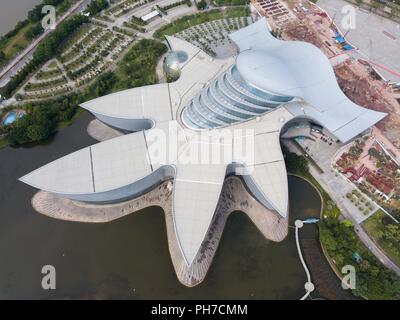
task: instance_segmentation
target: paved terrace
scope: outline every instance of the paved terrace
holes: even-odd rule
[[[365,196],[372,204],[373,202],[374,209],[367,214],[363,214],[350,200],[346,198],[346,194],[349,193],[358,188],[342,175],[335,170],[332,165],[337,153],[338,153],[344,148],[348,148],[348,145],[345,146],[341,143],[337,143],[335,138],[331,140],[331,145],[319,138],[319,134],[314,133],[317,138],[313,141],[309,139],[302,140],[298,140],[298,142],[307,153],[318,165],[323,171],[323,173],[317,173],[317,178],[322,181],[326,185],[330,195],[334,198],[339,207],[343,207],[350,215],[352,221],[357,224],[360,224],[378,210],[379,206],[372,200]],[[330,136],[326,135],[324,136],[328,137]]]

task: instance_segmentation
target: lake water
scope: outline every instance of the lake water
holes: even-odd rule
[[[14,27],[19,21],[24,20],[27,16],[28,11],[30,11],[33,7],[41,2],[41,0],[0,0],[0,36],[4,35]]]
[[[71,152],[96,142],[86,134],[86,126],[92,118],[89,114],[84,114],[71,126],[62,130],[48,143],[30,148],[3,148],[0,152],[0,299],[21,298],[53,299],[60,298],[158,298],[162,299],[199,298],[216,299],[220,298],[237,299],[297,299],[304,294],[305,273],[300,263],[295,246],[294,229],[289,228],[289,235],[281,244],[265,240],[256,228],[243,213],[235,213],[229,218],[217,253],[205,281],[197,287],[187,289],[178,282],[169,256],[163,210],[154,206],[107,224],[88,224],[59,221],[36,213],[32,208],[30,202],[35,190],[16,179],[36,168]],[[320,197],[309,184],[299,178],[289,177],[291,226],[295,218],[318,216],[320,208]],[[48,264],[55,265],[57,272],[57,290],[49,292],[41,289],[41,267]],[[313,236],[315,226],[306,226],[301,231],[302,235]]]

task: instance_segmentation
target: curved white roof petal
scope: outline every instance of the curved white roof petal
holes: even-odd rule
[[[138,132],[122,136],[95,144],[65,156],[50,163],[20,178],[20,180],[39,189],[55,193],[64,194],[88,194],[108,191],[123,187],[141,179],[147,176],[153,172],[147,151],[146,143],[143,132]]]
[[[217,207],[219,198],[225,177],[226,173],[226,165],[222,164],[217,165],[181,164],[177,164],[173,197],[173,215],[177,236],[183,253],[188,264],[190,265],[199,250],[208,230]]]
[[[285,41],[279,40],[272,36],[267,26],[266,19],[264,18],[247,27],[230,34],[231,39],[237,44],[240,50],[236,63],[237,68],[243,78],[250,84],[258,88],[278,94],[297,97],[304,101],[305,105],[290,104],[289,110],[296,116],[309,116],[326,127],[342,141],[346,142],[386,116],[386,114],[361,107],[352,102],[341,90],[338,84],[332,67],[327,57],[316,47],[306,42],[294,41]]]
[[[93,113],[110,117],[114,117],[122,119],[155,119],[158,121],[166,121],[171,120],[171,111],[169,87],[168,83],[159,84],[129,89],[114,93],[91,100],[81,104],[81,107]]]

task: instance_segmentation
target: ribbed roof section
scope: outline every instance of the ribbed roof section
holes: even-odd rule
[[[207,129],[225,126],[234,123],[244,121],[267,112],[292,99],[292,97],[281,96],[256,88],[245,81],[237,69],[235,64],[215,79],[197,95],[196,95],[184,109],[182,113],[182,120],[185,125],[192,129]]]

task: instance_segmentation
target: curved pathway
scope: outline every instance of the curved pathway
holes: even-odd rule
[[[295,220],[295,235],[296,245],[299,257],[307,276],[307,281],[305,284],[306,293],[300,298],[300,300],[304,300],[309,296],[312,291],[314,291],[314,286],[312,282],[311,281],[311,275],[310,273],[303,257],[300,245],[299,236],[299,229],[303,227],[303,221],[299,220]]]

